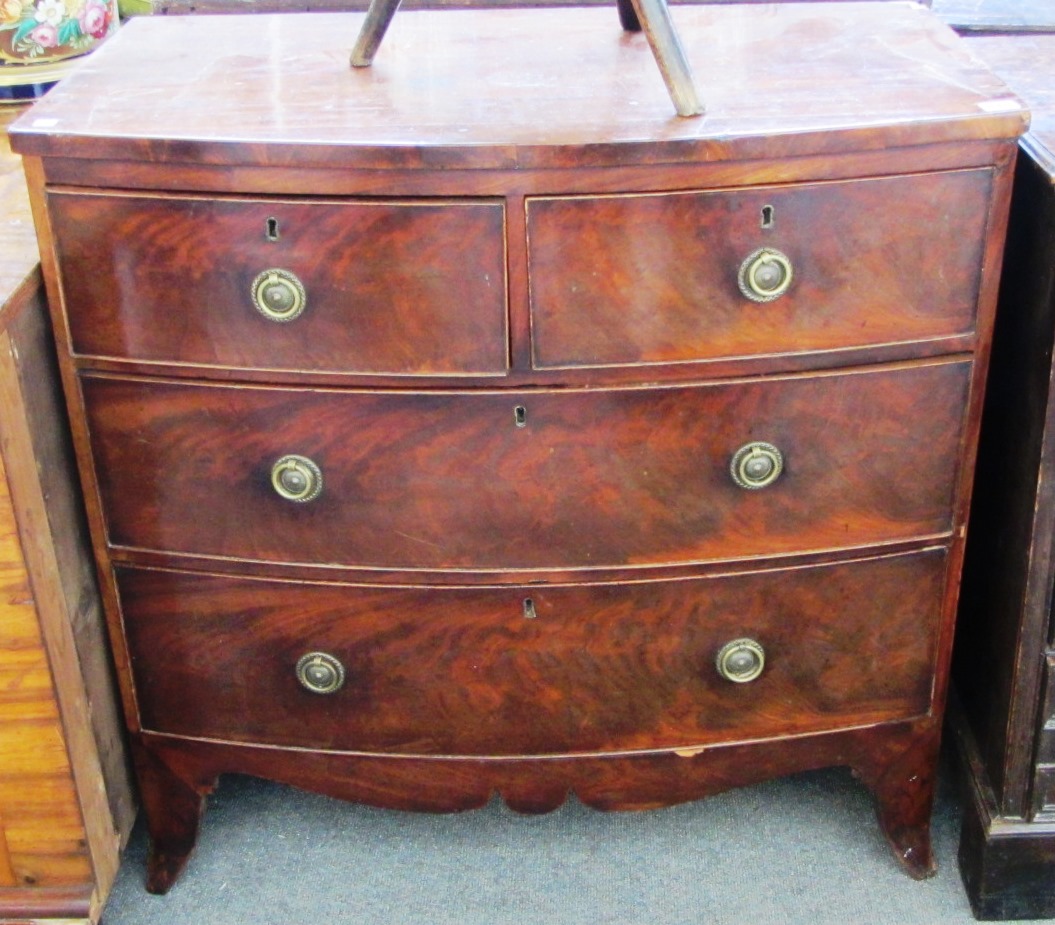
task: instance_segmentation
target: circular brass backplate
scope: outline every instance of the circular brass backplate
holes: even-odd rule
[[[323,480],[321,470],[315,462],[305,456],[290,454],[277,459],[271,469],[271,484],[276,493],[286,500],[299,503],[311,502],[320,495],[323,487]]]
[[[750,300],[759,303],[770,302],[780,297],[789,289],[794,275],[790,259],[780,251],[770,248],[760,248],[752,253],[742,262],[738,274],[738,283],[741,293]]]
[[[723,646],[716,657],[716,666],[719,673],[725,679],[735,683],[746,683],[754,680],[760,676],[765,664],[765,653],[763,647],[755,640],[748,638],[731,640]]]
[[[774,483],[781,475],[784,463],[781,451],[773,444],[761,441],[754,441],[739,448],[734,454],[730,463],[730,474],[736,485],[747,490],[758,490]]]
[[[336,657],[324,652],[308,652],[299,659],[296,666],[296,678],[306,690],[316,694],[333,694],[343,686],[346,676],[345,668]]]
[[[305,288],[296,275],[289,271],[277,268],[270,268],[259,274],[252,283],[251,290],[253,304],[257,311],[270,321],[281,323],[293,321],[303,313],[307,305],[307,296]]]

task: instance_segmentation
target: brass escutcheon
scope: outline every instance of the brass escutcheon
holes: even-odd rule
[[[316,694],[333,694],[344,685],[346,675],[345,668],[337,658],[325,652],[310,652],[300,657],[296,665],[296,678],[306,690]]]
[[[279,323],[289,322],[300,316],[305,310],[307,301],[306,290],[296,275],[289,271],[277,268],[271,268],[260,273],[254,280],[251,287],[252,300],[256,310],[268,320]]]
[[[761,248],[749,255],[741,264],[738,274],[738,283],[741,293],[753,302],[762,303],[773,301],[785,293],[790,286],[793,278],[793,271],[790,259],[780,251],[770,248]]]
[[[271,484],[278,495],[287,500],[299,503],[309,502],[318,497],[322,490],[323,484],[322,473],[317,464],[305,456],[292,454],[281,457],[273,464],[271,470]]]
[[[716,666],[719,674],[727,680],[736,683],[746,683],[754,680],[761,675],[765,662],[765,653],[763,647],[755,640],[748,638],[739,638],[726,643],[720,650],[716,658]]]

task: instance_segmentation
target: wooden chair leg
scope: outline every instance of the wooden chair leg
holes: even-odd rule
[[[678,115],[688,117],[701,115],[705,110],[698,97],[688,62],[672,22],[666,0],[617,0],[622,26],[629,31],[644,31]],[[372,0],[351,56],[352,67],[366,67],[370,65],[399,6],[401,0]]]
[[[351,56],[351,66],[356,67],[366,67],[370,65],[402,0],[372,0]]]
[[[634,8],[632,0],[617,0],[617,4],[620,23],[623,29],[628,32],[640,32],[642,28],[636,12]]]
[[[673,23],[666,0],[632,0],[633,6],[658,65],[672,101],[679,116],[690,117],[703,114],[704,108],[698,96],[688,62]]]

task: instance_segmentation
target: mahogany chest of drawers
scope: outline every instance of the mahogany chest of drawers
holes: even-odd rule
[[[336,15],[135,21],[20,123],[15,141],[28,159],[71,412],[153,850],[147,886],[167,890],[194,846],[203,798],[221,772],[251,773],[382,806],[448,811],[483,805],[495,791],[519,811],[549,811],[572,793],[596,808],[650,808],[804,768],[850,764],[875,793],[882,828],[910,873],[930,872],[929,817],[978,424],[1021,105],[923,9],[900,3],[680,9],[677,18],[709,110],[701,119],[676,119],[642,36],[621,38],[608,10],[435,12],[400,15],[372,69],[350,72],[344,58],[358,18]],[[126,80],[150,64],[150,87]]]

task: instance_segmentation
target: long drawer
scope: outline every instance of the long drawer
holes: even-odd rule
[[[822,351],[963,335],[974,330],[978,283],[992,178],[988,169],[868,180],[697,192],[537,198],[527,204],[534,365],[541,368],[673,362]],[[756,303],[741,288],[742,276],[762,251],[779,253],[789,264],[785,271],[770,263],[773,277],[760,276],[764,298],[780,289],[781,273],[790,273],[787,291],[770,301]]]
[[[51,192],[48,198],[73,347],[76,353],[138,360],[245,368],[419,375],[504,374],[508,356],[504,205],[498,201],[341,201],[148,196]]]
[[[415,569],[582,569],[665,564],[843,549],[950,532],[965,400],[971,366],[967,359],[859,371],[672,387],[464,392],[372,392],[208,385],[93,374],[81,379],[110,543],[117,546],[276,562]],[[764,489],[743,488],[733,480],[731,464],[745,448],[768,447],[784,468]],[[275,487],[291,457],[319,467],[314,500],[289,500]],[[752,465],[767,466],[765,452]]]
[[[173,734],[294,746],[415,754],[513,755],[678,747],[829,730],[921,715],[929,709],[946,554],[933,550],[832,565],[711,578],[601,585],[487,588],[394,588],[289,582],[129,568],[117,569],[142,727]],[[761,648],[761,672],[753,681],[731,681],[718,672],[717,658],[728,643],[746,639]],[[339,662],[343,683],[331,693],[312,693],[297,678],[297,664],[311,654]]]

